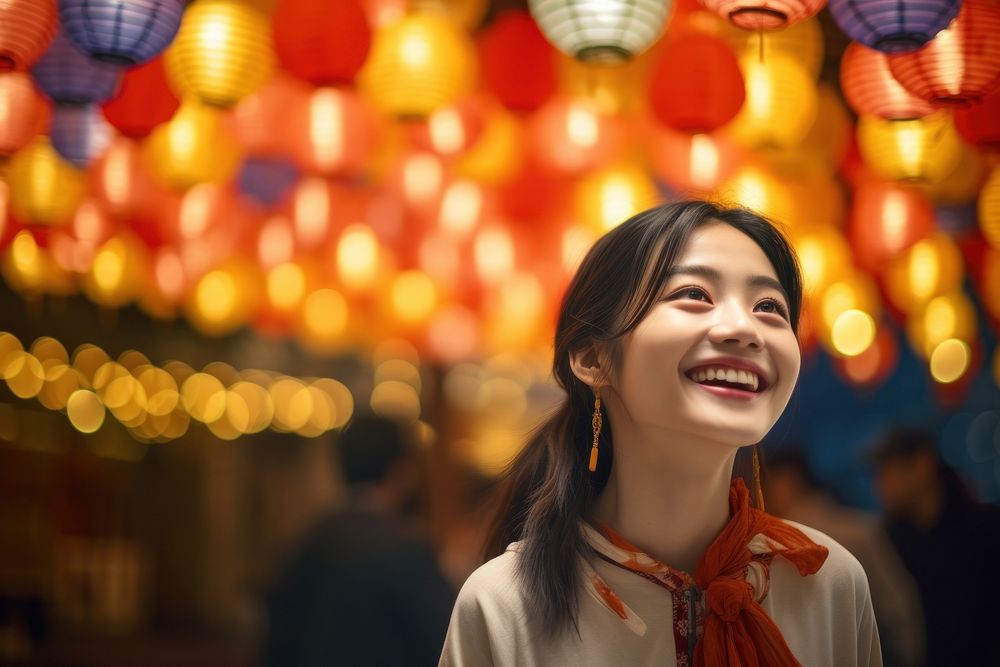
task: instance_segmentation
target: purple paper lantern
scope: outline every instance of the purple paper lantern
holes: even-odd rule
[[[186,4],[186,0],[60,0],[59,7],[61,25],[66,34],[74,44],[97,60],[115,64],[131,66],[151,60],[169,45],[178,31]]]
[[[931,40],[955,18],[962,4],[960,0],[847,0],[829,0],[829,9],[835,21],[851,39],[872,48],[888,53],[900,53],[916,50]]]
[[[83,105],[103,102],[112,96],[116,91],[122,72],[120,67],[94,60],[75,46],[60,30],[48,49],[35,64],[31,71],[38,88],[58,105]]]
[[[250,157],[242,164],[238,178],[239,190],[264,206],[272,206],[280,202],[298,180],[300,172],[290,160],[281,158]]]
[[[58,106],[54,109],[51,123],[50,136],[52,147],[66,160],[78,167],[85,168],[95,159],[103,155],[109,146],[113,135],[113,129],[103,116],[98,105],[92,104],[83,106]]]

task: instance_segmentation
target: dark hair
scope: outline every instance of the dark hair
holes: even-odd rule
[[[394,421],[382,417],[365,415],[355,417],[340,436],[337,442],[336,450],[345,480],[350,485],[381,482],[385,478],[393,463],[407,457],[410,450],[401,425]]]
[[[663,205],[635,215],[599,239],[584,258],[563,299],[556,330],[553,375],[568,397],[537,430],[509,466],[498,490],[496,513],[484,548],[485,560],[503,553],[510,541],[522,540],[517,575],[533,613],[537,615],[544,633],[555,634],[572,624],[577,631],[579,557],[590,557],[579,524],[608,480],[613,462],[613,444],[609,429],[602,430],[597,471],[590,473],[587,467],[590,446],[593,391],[570,371],[571,355],[595,343],[606,344],[612,367],[620,360],[620,339],[635,328],[655,303],[669,271],[694,229],[715,220],[729,225],[748,235],[766,254],[789,298],[789,317],[793,330],[797,330],[801,304],[801,278],[795,256],[786,238],[774,225],[749,210],[721,208],[713,204],[695,200]]]

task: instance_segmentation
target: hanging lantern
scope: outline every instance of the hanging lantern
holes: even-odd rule
[[[96,158],[103,154],[109,146],[114,132],[102,115],[98,106],[92,104],[83,106],[57,106],[53,113],[50,134],[52,146],[63,158],[77,167],[85,168]]]
[[[9,155],[16,152],[25,146],[39,133],[49,126],[50,106],[38,93],[29,75],[23,72],[0,72],[0,157]]]
[[[575,200],[575,212],[579,221],[594,230],[602,233],[611,229],[637,213],[644,210],[657,203],[660,198],[655,186],[643,170],[631,165],[615,165],[587,175],[576,187]]]
[[[824,52],[822,28],[818,18],[813,17],[780,30],[772,31],[749,31],[729,26],[721,36],[730,44],[739,58],[747,55],[751,55],[761,60],[767,60],[774,52],[792,56],[799,61],[814,78],[818,78],[823,64]]]
[[[935,227],[933,206],[920,190],[903,184],[871,180],[859,186],[854,193],[853,204],[848,225],[848,236],[856,259],[863,268],[874,273],[879,273],[885,268],[886,262],[934,232]]]
[[[273,206],[281,202],[299,177],[299,171],[291,161],[278,157],[251,157],[244,161],[240,169],[237,179],[240,191],[249,196],[263,206]]]
[[[870,115],[885,119],[905,120],[924,117],[934,111],[934,107],[928,102],[905,89],[893,76],[890,70],[887,57],[883,52],[868,48],[858,43],[850,43],[844,53],[840,67],[840,82],[846,99],[854,111],[860,115]]]
[[[588,171],[618,158],[625,144],[625,128],[620,118],[600,113],[589,100],[555,97],[534,113],[527,126],[529,147],[545,166],[560,172],[574,174]]]
[[[146,62],[156,56],[168,46],[177,33],[186,4],[186,0],[59,0],[60,19],[67,36],[79,48],[97,60],[120,65],[131,66]]]
[[[804,297],[812,303],[822,294],[825,289],[848,271],[851,260],[850,250],[840,231],[830,227],[814,225],[802,225],[791,234],[791,240],[799,260],[802,271]]]
[[[121,232],[102,244],[95,255],[92,263],[82,282],[83,290],[92,301],[107,307],[120,307],[136,299],[144,290],[145,269],[148,262],[147,252],[138,238],[126,232]]]
[[[273,28],[275,51],[280,65],[294,76],[318,86],[350,84],[364,63],[369,51],[371,32],[367,19],[358,0],[339,0],[333,3],[326,0],[285,0],[278,4],[273,16]]]
[[[917,313],[934,297],[959,289],[963,278],[963,265],[961,252],[953,240],[942,233],[936,233],[921,240],[893,259],[886,268],[885,293],[895,306],[906,313]]]
[[[746,88],[746,99],[738,114],[728,126],[728,132],[742,145],[750,147],[790,147],[799,144],[809,131],[815,121],[818,103],[816,85],[801,64],[791,57],[776,53],[763,63],[755,56],[745,55],[740,61]]]
[[[619,63],[629,60],[643,52],[659,37],[672,6],[672,0],[610,0],[600,3],[594,3],[587,0],[529,0],[529,9],[547,39],[563,53],[580,61],[598,63]]]
[[[928,181],[927,186],[927,192],[930,198],[937,204],[954,205],[972,201],[977,197],[988,174],[988,167],[985,159],[975,150],[961,141],[960,146],[960,156],[953,169],[939,178]]]
[[[840,372],[854,385],[866,387],[873,387],[890,376],[898,361],[899,352],[897,342],[890,329],[879,326],[873,342],[865,351],[858,355],[834,359],[834,363]]]
[[[886,179],[919,182],[933,181],[943,178],[955,168],[961,156],[961,140],[956,133],[950,114],[937,112],[922,118],[911,120],[884,120],[868,116],[862,116],[857,126],[857,139],[861,153],[865,161],[873,170]]]
[[[857,313],[849,315],[846,322],[841,318],[849,311],[860,311],[867,316],[872,325],[879,317],[881,308],[878,289],[873,280],[867,274],[845,266],[845,271],[822,289],[814,302],[816,316],[816,325],[821,342],[829,349],[840,355],[847,356],[855,356],[863,351],[874,337],[874,327],[866,327],[863,317],[858,318]],[[872,339],[867,339],[866,333],[871,335]],[[855,318],[853,324],[850,318]]]
[[[264,157],[292,157],[292,151],[290,144],[294,124],[302,121],[299,109],[305,105],[313,89],[309,86],[279,69],[261,88],[240,100],[232,110],[240,142],[247,154]]]
[[[924,358],[929,358],[936,347],[946,340],[952,338],[971,343],[976,339],[976,321],[975,306],[962,289],[946,293],[932,299],[920,310],[916,312],[908,319],[906,327],[907,335],[914,350]]]
[[[484,126],[477,141],[459,158],[454,167],[456,175],[473,179],[486,184],[496,185],[507,180],[513,176],[523,157],[523,135],[522,126],[512,114],[498,104],[487,110],[484,115]]]
[[[648,157],[652,171],[676,192],[687,194],[707,193],[731,176],[742,160],[741,149],[721,132],[712,134],[688,134],[658,127],[652,129],[648,136]]]
[[[924,0],[920,3],[900,2],[896,0],[867,0],[860,2],[853,0],[830,0],[829,6],[832,17],[844,32],[853,40],[874,49],[887,53],[914,51],[931,40],[954,19],[958,12],[963,0]]]
[[[527,12],[519,10],[510,10],[503,13],[485,29],[480,39],[480,58],[482,65],[482,77],[486,86],[506,108],[516,111],[534,111],[556,92],[555,63],[556,52],[545,39],[535,22]]]
[[[788,228],[795,226],[801,219],[795,207],[795,198],[793,193],[782,180],[769,170],[756,166],[749,165],[739,169],[717,188],[712,198],[729,206],[739,206],[748,208],[773,221]]]
[[[807,19],[815,14],[826,4],[826,0],[702,0],[702,4],[711,11],[728,20],[739,28],[746,30],[779,30]]]
[[[1000,118],[1000,90],[997,90],[983,98],[979,103],[957,108],[954,113],[956,128],[967,142],[982,149],[993,152],[1000,151],[1000,123],[995,119]]]
[[[660,50],[652,69],[649,86],[650,108],[654,117],[662,124],[680,131],[695,133],[709,132],[725,124],[737,114],[744,102],[745,88],[738,61],[727,44],[719,38],[695,32],[689,32],[667,42]]]
[[[228,108],[261,86],[271,74],[274,60],[269,19],[264,13],[238,0],[200,0],[186,10],[179,32],[165,56],[166,69],[170,82],[179,93],[195,96],[206,104]]]
[[[844,227],[847,216],[846,193],[842,182],[836,172],[820,168],[804,168],[795,176],[786,176],[785,185],[791,191],[794,203],[793,210],[801,212],[808,212],[810,223],[824,225],[840,229]]]
[[[103,156],[96,161],[90,170],[90,188],[110,216],[117,221],[127,221],[135,227],[138,221],[151,221],[162,204],[163,193],[157,188],[142,158],[140,146],[136,141],[121,136],[113,138],[110,146]],[[163,240],[145,238],[147,245],[156,246]]]
[[[109,98],[116,92],[122,72],[120,67],[95,61],[81,51],[60,31],[44,54],[40,57],[31,70],[39,89],[57,104],[76,105],[99,103]]]
[[[793,178],[811,177],[820,172],[831,174],[837,170],[848,152],[853,132],[852,119],[842,102],[841,96],[833,86],[826,82],[820,82],[817,87],[817,110],[814,121],[803,139],[797,145],[783,148],[771,147],[760,152],[761,157],[783,174]]]
[[[472,89],[475,79],[475,53],[467,34],[443,15],[433,12],[410,13],[396,22],[381,29],[376,34],[371,53],[360,75],[360,85],[377,107],[391,114],[406,117],[422,117],[442,106],[452,103]]]
[[[995,166],[980,193],[978,203],[979,226],[984,237],[994,247],[1000,249],[1000,166]]]
[[[935,104],[965,104],[978,101],[1000,86],[1000,41],[996,38],[1000,30],[1000,6],[986,0],[964,0],[957,18],[922,48],[911,53],[895,54],[889,57],[889,66],[894,77],[907,89],[918,96]]]
[[[28,69],[48,47],[56,32],[58,25],[58,15],[55,0],[6,0],[0,8],[0,72]]]
[[[234,173],[239,164],[240,150],[235,134],[221,110],[193,102],[185,102],[171,120],[155,129],[145,143],[145,152],[150,172],[164,184],[180,191],[199,183],[226,180]]]
[[[116,94],[102,105],[102,111],[106,119],[122,134],[131,138],[144,138],[157,126],[168,121],[174,115],[180,103],[168,86],[162,58],[157,58],[138,66],[130,68],[123,75],[120,88]]]
[[[52,148],[47,137],[37,136],[34,141],[11,158],[7,176],[10,187],[10,203],[12,212],[23,222],[46,225],[58,225],[69,220],[86,192],[86,178],[84,173],[64,161]]]
[[[257,309],[263,294],[263,279],[258,270],[246,262],[238,259],[234,259],[202,276],[194,285],[185,303],[185,308],[188,318],[198,331],[209,336],[219,336],[231,333],[248,323]]]
[[[305,172],[326,175],[346,175],[359,173],[366,164],[375,145],[375,131],[372,111],[351,88],[322,87],[314,90],[307,96],[300,99],[296,108],[286,108],[285,112],[292,119],[288,125],[292,155]]]
[[[160,222],[165,239],[175,247],[181,249],[181,260],[187,275],[199,275],[230,254],[243,231],[244,219],[238,206],[232,189],[229,185],[216,183],[201,183],[187,190],[181,197],[176,207],[164,212]],[[193,257],[192,249],[204,257]]]
[[[481,99],[476,97],[468,97],[448,106],[437,109],[424,121],[410,126],[410,136],[413,142],[422,149],[431,150],[446,158],[454,158],[465,152],[477,141],[482,130],[485,105]]]

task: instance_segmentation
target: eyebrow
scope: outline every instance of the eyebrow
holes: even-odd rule
[[[679,274],[699,276],[711,281],[718,283],[722,281],[722,274],[717,270],[708,266],[698,265],[680,265],[669,268],[664,280],[665,282],[674,276]],[[785,289],[779,281],[769,276],[763,275],[751,275],[746,282],[749,287],[766,287],[774,289],[780,292],[787,302],[789,300]]]

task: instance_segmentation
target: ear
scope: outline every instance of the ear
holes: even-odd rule
[[[579,380],[593,389],[604,387],[609,383],[610,373],[606,355],[602,354],[600,349],[595,344],[590,344],[570,355],[570,369]]]

